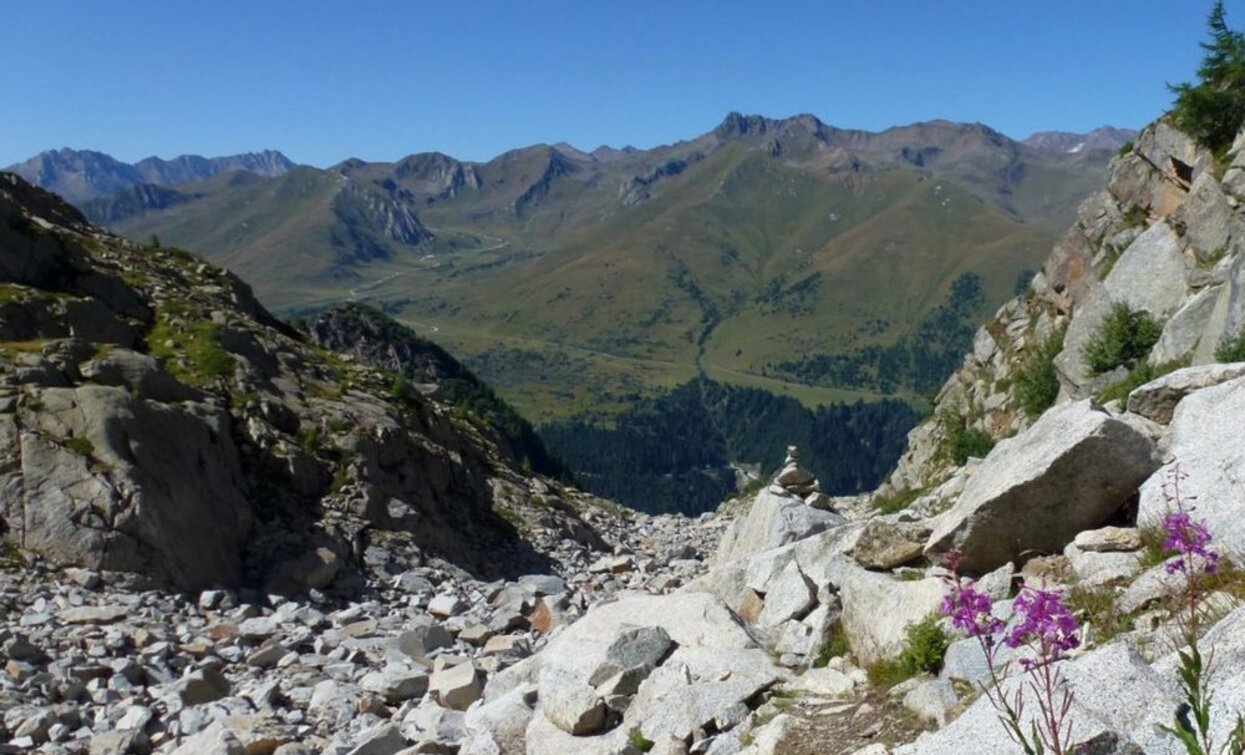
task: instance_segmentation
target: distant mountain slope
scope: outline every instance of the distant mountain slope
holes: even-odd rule
[[[1072,154],[1095,150],[1104,150],[1115,151],[1136,139],[1138,132],[1132,129],[1125,129],[1103,126],[1084,134],[1058,131],[1038,132],[1023,140],[1025,145],[1044,152]]]
[[[41,187],[57,193],[74,203],[120,191],[139,184],[169,185],[201,180],[226,172],[243,171],[266,177],[279,176],[293,168],[295,164],[281,153],[273,150],[224,157],[208,158],[195,155],[184,155],[168,160],[150,157],[130,165],[98,151],[63,149],[43,152],[28,160],[5,169]]]
[[[137,187],[83,204],[86,215],[128,236],[197,248],[253,283],[265,302],[287,313],[314,311],[336,302],[365,299],[437,336],[532,418],[620,409],[640,395],[704,374],[731,383],[790,392],[812,403],[880,395],[823,375],[810,388],[807,373],[781,369],[809,357],[888,348],[904,339],[945,300],[954,281],[971,272],[980,279],[982,298],[970,317],[981,318],[1012,293],[1023,270],[1036,268],[1079,201],[1098,187],[1111,149],[1068,154],[1035,149],[981,125],[931,121],[874,133],[834,128],[809,115],[775,119],[731,113],[714,129],[691,140],[647,150],[601,148],[590,153],[564,145],[537,145],[507,152],[486,163],[463,162],[439,153],[413,155],[391,164],[349,160],[329,169],[299,168],[271,180],[236,172],[173,187],[175,194]],[[909,381],[893,389],[914,396],[917,386]]]
[[[304,324],[305,329],[316,344],[331,351],[354,355],[363,362],[403,376],[392,388],[393,393],[416,392],[425,393],[485,421],[497,431],[497,443],[514,461],[539,474],[562,478],[569,478],[569,470],[547,450],[532,426],[448,352],[372,308],[356,304],[347,304],[322,313]]]

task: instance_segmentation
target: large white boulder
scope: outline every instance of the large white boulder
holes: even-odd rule
[[[1245,445],[1242,441],[1242,429],[1245,425],[1245,377],[1191,393],[1176,406],[1167,437],[1168,458],[1188,476],[1182,484],[1183,493],[1196,496],[1194,517],[1205,520],[1214,538],[1213,545],[1228,555],[1245,556]],[[1170,467],[1165,467],[1152,475],[1141,487],[1139,525],[1157,527],[1170,506],[1163,494],[1163,483]]]
[[[889,575],[868,571],[852,563],[839,574],[837,585],[843,606],[841,622],[858,663],[870,664],[883,659],[898,657],[906,645],[908,626],[937,611],[947,590],[941,579],[932,578],[910,581],[896,579]]]
[[[1081,531],[1098,527],[1130,499],[1140,485],[1160,464],[1153,440],[1130,424],[1095,409],[1086,401],[1067,403],[1047,411],[1031,428],[1017,436],[1000,442],[985,459],[955,505],[937,519],[925,550],[932,555],[955,547],[964,552],[964,568],[971,571],[989,571],[1028,553],[1057,553]]]
[[[722,565],[745,557],[751,554],[785,545],[846,523],[846,519],[837,513],[813,508],[799,498],[775,493],[767,488],[758,493],[746,514],[734,520],[726,530],[714,559],[715,565]]]

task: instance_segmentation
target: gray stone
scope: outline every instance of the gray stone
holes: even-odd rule
[[[517,584],[525,590],[536,596],[558,595],[565,592],[567,588],[566,581],[556,575],[546,574],[533,574],[520,577]]]
[[[1120,582],[1131,578],[1142,570],[1142,555],[1138,552],[1123,552],[1111,551],[1103,552],[1082,550],[1074,542],[1065,548],[1064,553],[1081,586],[1092,587]]]
[[[856,681],[849,675],[837,670],[828,668],[811,668],[785,687],[793,691],[820,697],[840,698],[850,695],[856,689]]]
[[[541,671],[539,684],[540,692],[539,710],[560,729],[572,735],[581,736],[597,732],[605,724],[606,706],[599,693],[576,674],[553,667],[547,667]]]
[[[177,693],[182,703],[187,706],[199,705],[219,700],[229,694],[231,686],[227,678],[219,672],[209,668],[205,668],[191,672],[176,684]]]
[[[391,724],[386,724],[364,731],[357,737],[355,745],[347,751],[346,755],[394,755],[407,747],[407,742],[398,727]]]
[[[1185,279],[1185,264],[1179,237],[1167,222],[1156,222],[1140,235],[1122,254],[1100,286],[1089,294],[1079,306],[1067,329],[1064,341],[1064,349],[1056,359],[1056,364],[1062,374],[1077,386],[1086,384],[1090,378],[1084,358],[1084,349],[1095,335],[1114,304],[1123,303],[1148,312],[1161,321],[1165,320],[1184,304],[1188,293],[1188,286]]]
[[[453,645],[453,639],[444,627],[425,618],[423,622],[414,623],[392,641],[393,647],[403,655],[416,660],[425,660],[432,651]]]
[[[921,684],[903,696],[903,706],[922,719],[940,726],[945,726],[951,712],[960,700],[951,682],[946,679],[934,679]]]
[[[1171,722],[1176,704],[1172,686],[1127,646],[1117,643],[1089,653],[1073,662],[1064,662],[1058,665],[1073,695],[1072,707],[1067,717],[1072,723],[1072,742],[1086,741],[1111,731],[1125,734],[1145,752],[1154,755],[1178,755],[1184,751],[1174,739],[1158,730],[1158,725]],[[896,755],[960,755],[967,752],[1011,752],[1014,748],[988,699],[982,696],[961,715],[940,730],[923,735],[913,743],[895,749]],[[1022,673],[1004,681],[1005,695],[1012,696],[1019,690],[1025,699],[1025,725],[1038,709],[1026,677]]]
[[[389,664],[380,670],[368,673],[359,682],[360,688],[367,692],[379,695],[391,703],[397,703],[422,696],[429,689],[429,676],[426,670],[398,664]]]
[[[903,581],[856,567],[840,575],[838,585],[843,604],[842,623],[854,655],[859,662],[866,664],[898,656],[906,644],[906,630],[908,625],[919,621],[937,610],[947,589],[941,580],[929,578],[915,581]]]
[[[1199,645],[1204,656],[1213,658],[1210,675],[1211,695],[1211,734],[1213,741],[1221,743],[1226,741],[1238,715],[1245,710],[1245,607],[1238,607],[1218,622],[1203,637]],[[1155,668],[1172,689],[1178,689],[1178,659],[1174,650],[1155,662]]]
[[[245,748],[239,739],[221,724],[215,723],[198,733],[185,740],[173,751],[173,755],[245,755]]]
[[[141,572],[186,588],[235,583],[241,578],[242,554],[253,521],[229,413],[214,405],[186,402],[172,406],[134,397],[127,388],[86,384],[75,388],[48,388],[41,392],[42,409],[34,417],[38,426],[9,431],[0,426],[0,437],[8,455],[0,452],[0,464],[20,471],[18,493],[0,499],[0,517],[23,532],[24,547],[60,566],[80,566],[95,570]],[[90,444],[90,455],[75,452],[49,438],[76,438]],[[110,511],[106,525],[88,511]]]
[[[238,633],[242,638],[252,641],[264,641],[274,636],[279,628],[276,619],[269,617],[257,617],[243,620],[238,626]]]
[[[768,584],[769,591],[765,595],[763,608],[757,620],[757,626],[764,628],[771,628],[790,620],[803,618],[816,604],[816,587],[802,572],[797,562],[791,560],[779,575]]]
[[[637,684],[651,669],[656,667],[675,645],[665,628],[657,627],[638,627],[621,631],[606,651],[605,661],[595,669],[588,679],[588,684],[596,687],[617,674],[631,671],[641,672],[635,680]]]
[[[871,519],[861,533],[852,554],[853,558],[865,568],[888,570],[907,563],[922,555],[926,533],[917,528],[895,524],[882,519]]]
[[[429,682],[429,690],[441,705],[452,710],[464,711],[482,695],[483,687],[478,670],[471,660],[458,665],[434,671]]]
[[[143,736],[140,732],[132,731],[110,731],[92,735],[89,746],[89,755],[127,755],[135,746],[136,742],[140,741]]]
[[[111,624],[129,616],[131,612],[130,608],[123,606],[83,606],[63,610],[57,616],[60,621],[66,624]]]
[[[511,691],[495,699],[469,708],[464,717],[466,735],[462,750],[464,755],[484,755],[488,753],[495,755],[526,755],[526,730],[534,714],[532,702],[536,696],[530,688],[519,688]]]
[[[1168,424],[1171,420],[1176,407],[1185,397],[1191,393],[1245,376],[1245,363],[1198,365],[1177,370],[1136,388],[1128,397],[1128,411],[1135,413],[1162,424]]]
[[[1073,545],[1082,551],[1102,553],[1109,552],[1123,552],[1141,550],[1143,543],[1139,532],[1136,528],[1116,527],[1106,527],[1094,530],[1087,530],[1080,533],[1073,539]]]
[[[467,606],[458,596],[450,594],[442,594],[434,597],[429,603],[427,609],[429,613],[439,617],[446,618],[457,615],[466,610]]]
[[[724,681],[701,681],[693,677],[690,668],[673,659],[654,671],[641,687],[624,718],[624,727],[638,726],[644,737],[651,740],[667,735],[686,740],[698,729],[702,729],[735,708],[739,704],[749,700],[772,682],[757,678],[728,678]]]
[[[1159,464],[1153,441],[1129,425],[1092,408],[1087,400],[1061,405],[1047,411],[1033,426],[1018,436],[1000,442],[969,481],[957,504],[938,518],[925,550],[930,554],[956,547],[964,553],[964,569],[971,571],[987,571],[1032,552],[1058,552],[1080,532],[1100,525],[1127,502],[1137,487]]]
[[[311,590],[318,590],[329,586],[335,579],[340,568],[340,559],[334,551],[325,547],[318,547],[297,558],[281,562],[271,571],[266,584],[266,589],[270,594],[287,595],[301,594]]]

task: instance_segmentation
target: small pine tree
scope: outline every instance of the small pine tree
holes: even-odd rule
[[[1245,34],[1228,28],[1222,0],[1216,0],[1207,21],[1210,39],[1200,44],[1205,53],[1198,71],[1199,82],[1195,84],[1185,83],[1169,87],[1176,96],[1173,114],[1177,126],[1217,154],[1222,154],[1232,143],[1245,118]]]

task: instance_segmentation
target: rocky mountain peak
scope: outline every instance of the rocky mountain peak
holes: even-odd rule
[[[198,181],[223,173],[242,171],[266,177],[280,176],[294,168],[295,164],[279,151],[273,150],[222,157],[208,158],[195,155],[184,155],[168,160],[150,157],[130,165],[101,152],[63,148],[55,151],[45,152],[25,162],[14,165],[6,169],[40,186],[55,191],[71,201],[78,202],[115,193],[141,183],[163,186]]]
[[[1058,131],[1037,132],[1021,141],[1025,145],[1041,151],[1056,154],[1075,154],[1095,150],[1105,150],[1116,151],[1126,144],[1135,140],[1138,132],[1134,130],[1103,126],[1086,133]]]

